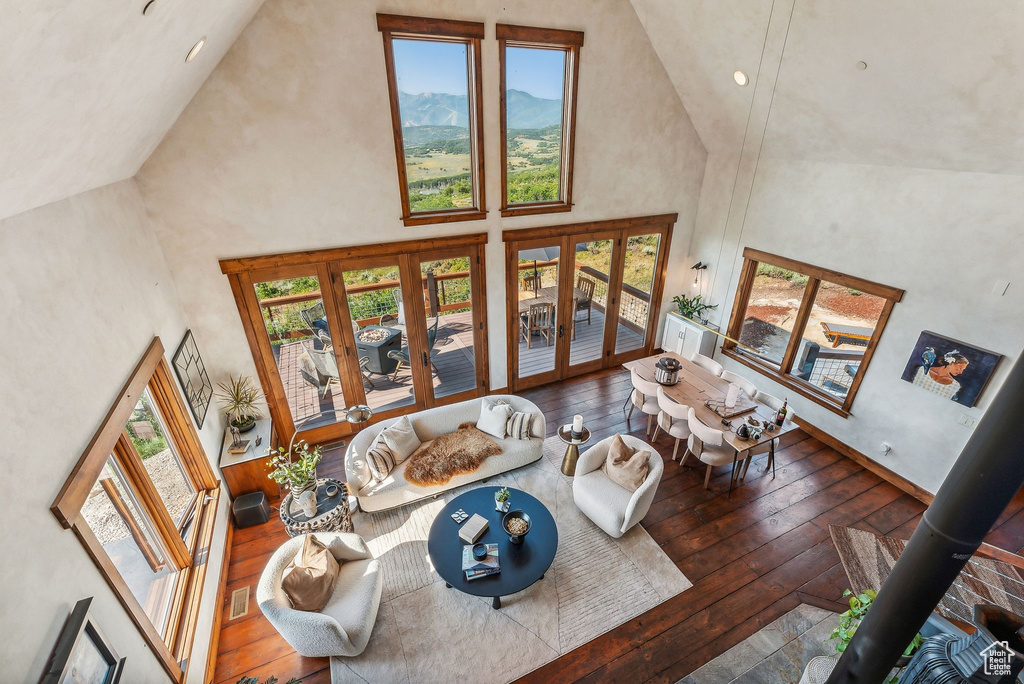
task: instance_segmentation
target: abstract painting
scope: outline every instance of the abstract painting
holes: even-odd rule
[[[941,397],[954,401],[968,407],[974,406],[996,367],[1001,355],[946,337],[923,330],[914,348],[903,374],[902,379]]]

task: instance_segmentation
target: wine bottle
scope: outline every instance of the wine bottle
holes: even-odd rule
[[[784,423],[788,412],[787,407],[788,403],[788,399],[785,399],[782,407],[778,411],[775,420],[776,424],[781,427]]]

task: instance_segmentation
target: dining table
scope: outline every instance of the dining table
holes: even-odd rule
[[[559,288],[556,286],[549,286],[535,290],[520,290],[518,295],[519,299],[518,309],[520,314],[527,313],[531,305],[541,303],[548,303],[557,306]],[[574,287],[573,296],[581,300],[585,299],[586,295],[581,289]]]
[[[790,419],[770,431],[764,428],[765,422],[775,426],[775,409],[742,393],[740,402],[730,410],[725,404],[730,383],[689,360],[673,352],[666,352],[624,363],[623,367],[628,370],[635,370],[642,379],[656,383],[655,368],[660,359],[667,357],[677,360],[680,364],[677,383],[670,385],[661,385],[667,397],[694,410],[697,418],[705,425],[722,431],[724,442],[734,450],[733,463],[733,476],[730,482],[730,495],[735,483],[743,481],[753,449],[765,445],[769,445],[769,464],[774,476],[774,461],[776,440],[783,435],[800,428]],[[736,431],[749,418],[754,418],[763,429],[759,438],[739,436]],[[746,461],[742,469],[735,468],[740,460]],[[723,414],[730,416],[724,419]]]

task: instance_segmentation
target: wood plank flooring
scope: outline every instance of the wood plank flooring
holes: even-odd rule
[[[704,470],[685,468],[668,461],[673,441],[662,435],[655,444],[667,461],[653,507],[641,523],[683,572],[694,582],[694,587],[522,678],[523,682],[674,682],[803,602],[835,607],[847,582],[827,530],[829,523],[843,524],[908,539],[925,509],[924,505],[817,440],[798,431],[787,435],[777,458],[777,477],[764,472],[764,456],[751,465],[746,482],[727,499],[729,476],[726,468],[715,469],[709,490],[702,489]],[[235,531],[228,572],[215,682],[233,684],[241,676],[305,677],[304,683],[330,682],[328,659],[308,659],[295,654],[262,616],[255,602],[255,585],[270,555],[287,537],[275,513],[267,525]],[[583,413],[595,441],[621,431],[643,438],[647,422],[643,416],[627,422],[621,407],[630,390],[627,374],[618,368],[523,392],[544,411],[550,432],[577,413]],[[989,542],[1017,553],[1024,544],[1024,496],[1020,492],[988,537]],[[253,589],[247,616],[227,622],[230,592],[248,584]],[[320,468],[325,475],[344,478],[341,450],[328,454]]]

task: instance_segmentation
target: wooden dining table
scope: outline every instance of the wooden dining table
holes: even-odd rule
[[[531,305],[541,303],[548,303],[557,306],[558,298],[558,286],[543,287],[536,291],[532,290],[520,290],[518,294],[519,300],[518,306],[520,314],[527,313]],[[573,296],[582,300],[586,296],[584,292],[578,288],[574,288],[574,292]]]
[[[742,394],[742,398],[750,408],[727,419],[731,425],[723,425],[723,416],[714,409],[731,413],[723,407],[730,383],[688,360],[672,352],[666,352],[622,364],[628,370],[636,370],[640,377],[650,382],[655,382],[655,367],[660,358],[669,357],[678,360],[681,365],[678,375],[678,382],[673,385],[662,385],[665,394],[671,399],[694,409],[697,418],[707,426],[723,431],[723,439],[734,451],[733,465],[734,474],[730,484],[730,493],[737,479],[737,465],[742,456],[763,445],[769,445],[770,466],[774,465],[774,440],[789,432],[800,428],[790,419],[770,432],[764,428],[759,438],[742,438],[736,433],[739,427],[751,416],[761,424],[766,421],[774,425],[775,409]],[[746,471],[737,480],[742,480]]]

